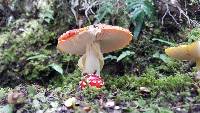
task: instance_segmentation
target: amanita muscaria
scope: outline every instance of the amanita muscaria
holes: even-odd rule
[[[103,67],[104,64],[103,53],[108,53],[124,47],[129,44],[129,43],[132,39],[132,35],[130,31],[121,27],[108,25],[104,24],[97,24],[95,25],[91,25],[83,28],[70,30],[63,34],[59,37],[58,42],[57,48],[62,52],[77,55],[82,55],[78,62],[78,66],[82,71],[82,73],[94,74],[100,76],[100,72]]]
[[[182,45],[175,47],[170,47],[166,49],[165,48],[165,53],[170,56],[177,59],[181,60],[185,60],[192,61],[196,62],[196,67],[197,65],[198,70],[200,70],[200,41],[196,41],[196,42],[191,43],[193,44],[186,45]]]

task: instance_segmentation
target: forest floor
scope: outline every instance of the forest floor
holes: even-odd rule
[[[188,44],[200,39],[200,28],[189,28],[185,26],[180,27],[175,25],[170,22],[163,25],[152,22],[144,22],[144,26],[138,38],[134,37],[130,44],[125,48],[108,54],[104,54],[105,60],[105,64],[102,70],[101,75],[104,80],[105,84],[101,89],[89,88],[81,90],[79,86],[82,76],[80,71],[77,65],[79,56],[75,56],[61,53],[56,48],[57,44],[57,40],[60,35],[68,30],[79,27],[66,1],[58,0],[51,4],[48,0],[44,0],[44,4],[41,5],[29,4],[28,0],[22,4],[18,1],[15,2],[15,7],[18,11],[14,12],[6,5],[0,5],[0,16],[5,17],[0,19],[0,23],[1,27],[0,32],[0,113],[80,113],[141,113],[200,113],[200,75],[195,66],[195,62],[177,60],[166,55],[164,51],[167,47],[175,46],[179,44]],[[123,17],[114,19],[120,19],[113,25],[119,25],[133,31],[134,25]],[[79,26],[87,26],[91,24],[86,22]],[[28,7],[22,6],[19,5],[28,5]],[[34,0],[38,2],[41,0]]]

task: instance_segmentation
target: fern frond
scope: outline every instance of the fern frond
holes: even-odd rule
[[[143,16],[148,16],[146,17],[151,18],[153,16],[154,12],[154,8],[152,2],[149,2],[149,0],[128,0],[126,1],[127,3],[127,9],[130,13],[131,18],[135,20],[140,13],[141,15],[141,12],[144,12],[145,15]]]
[[[148,19],[152,19],[152,18],[154,15],[154,8],[152,2],[151,2],[148,0],[126,0],[127,7],[128,13],[129,11],[129,16],[132,21],[136,23],[136,25],[134,31],[134,37],[138,38],[136,37],[138,37],[142,27],[144,20],[145,22],[145,17],[150,18]]]
[[[115,17],[118,16],[128,17],[128,20],[135,24],[135,28],[133,32],[134,32],[134,37],[136,38],[138,37],[143,25],[144,21],[146,21],[146,19],[152,19],[153,16],[154,18],[154,10],[155,12],[154,6],[152,0],[120,0],[122,1],[116,0],[102,0],[101,5],[100,5],[98,10],[97,11],[96,19],[100,22],[101,21],[104,19],[108,18],[110,19],[115,16]],[[124,7],[120,8],[118,6],[119,4]]]
[[[98,11],[97,9],[97,13],[96,17],[99,22],[103,19],[108,15],[112,14],[114,8],[111,2],[112,1],[107,1],[107,3],[104,1],[103,1],[101,6],[100,7]]]

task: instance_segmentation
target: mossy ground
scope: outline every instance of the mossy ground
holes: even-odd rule
[[[17,28],[21,26],[26,31],[20,31],[18,34],[12,27],[7,29],[1,36],[5,37],[6,43],[2,44],[1,64],[5,64],[1,66],[1,85],[3,86],[0,91],[1,105],[1,110],[7,110],[9,109],[15,112],[53,112],[83,112],[85,107],[91,107],[90,112],[141,112],[154,113],[189,112],[199,112],[199,91],[200,83],[194,79],[196,69],[188,62],[182,62],[171,58],[165,55],[163,51],[165,46],[169,45],[165,43],[159,43],[152,38],[156,36],[154,35],[162,37],[162,33],[152,33],[151,35],[147,34],[140,39],[134,42],[128,47],[122,50],[104,55],[106,56],[110,55],[112,56],[105,60],[105,66],[101,75],[105,81],[105,86],[99,90],[88,88],[84,90],[80,90],[79,86],[79,82],[82,76],[76,64],[79,57],[62,54],[56,50],[56,33],[48,30],[37,20],[29,20],[26,22],[20,23],[24,20],[18,20],[14,26]],[[7,96],[10,91],[16,91],[14,90],[25,92],[25,98],[21,104],[13,105],[9,105],[7,101]],[[80,102],[80,104],[73,108],[67,108],[62,105],[69,97],[76,97]],[[135,52],[118,61],[114,58],[120,56],[125,51]],[[106,107],[105,105],[111,100],[115,102],[115,106],[119,106],[118,110],[113,107]],[[189,39],[196,40],[192,37],[199,29],[195,29],[188,34]],[[52,64],[62,68],[63,72],[61,73],[58,68],[53,67]]]
[[[63,112],[86,112],[86,107],[91,108],[89,112],[107,112],[122,113],[126,112],[135,113],[139,112],[150,113],[170,113],[174,112],[181,113],[192,112],[196,113],[200,112],[200,81],[195,79],[196,73],[195,64],[187,61],[180,61],[170,58],[164,52],[164,48],[175,45],[178,43],[190,43],[200,38],[200,28],[186,29],[170,31],[166,26],[158,26],[151,23],[145,23],[145,27],[141,35],[138,39],[133,38],[133,41],[124,49],[104,55],[105,57],[105,65],[101,73],[101,75],[105,82],[105,86],[101,89],[97,90],[92,88],[87,88],[81,91],[79,87],[79,82],[82,78],[81,73],[78,68],[77,63],[80,56],[74,56],[61,53],[56,49],[57,41],[58,36],[69,29],[76,28],[75,18],[71,12],[67,1],[59,0],[46,4],[45,9],[37,6],[38,10],[30,10],[21,17],[15,20],[7,26],[0,30],[0,87],[0,112],[4,111],[5,113],[18,112],[39,112],[53,113],[56,112],[62,113]],[[22,92],[24,95],[22,102],[14,105],[7,102],[8,94],[13,91]],[[76,97],[78,105],[68,109],[63,103],[71,97]],[[120,18],[115,24],[128,27],[132,30],[132,26],[126,18]],[[115,102],[114,106],[108,106],[109,102]],[[58,7],[60,11],[56,12]]]
[[[13,89],[9,88],[1,88],[1,105],[5,107],[7,104],[6,97],[7,99],[7,94],[11,91],[16,91],[24,92],[26,98],[24,100],[22,104],[18,104],[11,108],[15,111],[26,112],[26,111],[33,112],[39,111],[54,112],[61,112],[60,110],[71,112],[83,112],[85,106],[91,107],[91,112],[112,112],[116,111],[121,112],[150,112],[154,113],[156,112],[161,113],[182,112],[186,112],[190,110],[194,112],[198,112],[198,108],[199,98],[198,85],[199,83],[193,80],[190,74],[183,74],[177,73],[177,74],[164,77],[160,77],[156,70],[149,68],[139,78],[135,75],[127,75],[119,76],[107,75],[103,75],[105,82],[105,87],[99,90],[88,88],[84,90],[80,90],[78,83],[81,79],[80,71],[75,71],[73,74],[61,75],[52,80],[50,84],[46,87],[38,85],[21,85],[17,86]],[[76,97],[80,102],[76,107],[72,108],[64,109],[63,104],[69,97]],[[116,109],[110,108],[105,106],[106,102],[111,100],[115,102],[115,106],[119,106],[121,109]],[[141,90],[140,87],[144,87],[150,91]]]

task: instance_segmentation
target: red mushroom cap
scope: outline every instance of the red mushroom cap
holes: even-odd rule
[[[117,26],[108,25],[104,24],[97,24],[95,25],[91,25],[83,28],[70,30],[63,34],[58,38],[58,43],[57,48],[62,52],[77,55],[81,55],[85,54],[86,48],[87,45],[92,42],[97,41],[100,43],[101,51],[103,53],[108,53],[122,48],[129,44],[132,39],[132,35],[130,31],[127,29]],[[97,29],[101,31],[102,32],[97,33],[97,37],[93,37],[90,32],[91,29]]]
[[[95,74],[86,74],[88,75],[84,76],[84,79],[80,81],[80,85],[81,89],[84,89],[88,84],[89,86],[90,87],[94,87],[98,89],[99,89],[104,85],[104,81],[103,80],[99,75]]]

